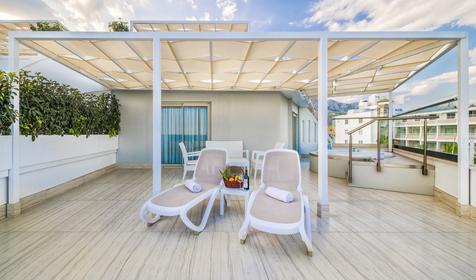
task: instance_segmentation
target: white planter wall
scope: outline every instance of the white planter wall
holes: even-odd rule
[[[29,138],[21,136],[19,140],[20,144],[19,160],[20,162],[20,197],[25,197],[79,177],[94,171],[116,163],[116,157],[118,146],[118,137],[111,138],[106,135],[94,135],[87,137],[83,136],[77,137],[68,135],[66,136],[40,136],[34,142]],[[0,154],[2,155],[0,159],[0,203],[5,203],[1,200],[6,188],[6,177],[1,176],[6,174],[2,169],[7,168],[6,175],[7,177],[11,162],[11,137],[2,136],[0,139]]]
[[[470,169],[470,204],[475,207],[476,207],[476,166],[471,166]]]
[[[0,205],[6,204],[7,198],[7,189],[8,175],[8,171],[11,167],[11,154],[12,136],[0,136]]]

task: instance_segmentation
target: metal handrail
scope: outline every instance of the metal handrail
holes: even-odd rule
[[[376,119],[373,119],[361,125],[356,128],[349,131],[347,131],[347,133],[349,136],[349,152],[348,171],[348,183],[352,183],[352,148],[352,137],[353,133],[362,129],[370,125],[376,121]]]
[[[356,132],[368,126],[377,121],[378,125],[377,132],[377,162],[376,167],[377,173],[381,171],[380,141],[380,122],[386,120],[407,120],[411,119],[416,120],[421,119],[424,121],[423,146],[423,156],[422,175],[428,175],[427,156],[427,121],[430,119],[437,119],[439,116],[430,115],[426,116],[389,117],[364,117],[371,120],[351,130],[346,132],[349,137],[349,145],[348,176],[348,183],[352,183],[352,160],[353,162],[352,154],[353,150],[352,145],[352,135]],[[364,119],[356,117],[352,119]]]

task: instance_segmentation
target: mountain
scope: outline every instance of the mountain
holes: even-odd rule
[[[348,103],[343,103],[330,99],[328,101],[328,108],[329,112],[331,112],[339,114],[344,114],[348,111],[352,109],[357,109],[358,107],[358,102]],[[316,112],[317,112],[318,107],[318,103],[317,98],[312,98],[314,99],[311,99],[313,106]]]

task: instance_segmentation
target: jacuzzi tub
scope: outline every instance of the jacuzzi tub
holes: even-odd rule
[[[348,169],[348,163],[349,153],[348,149],[332,149],[328,151],[328,170],[329,176],[341,178],[346,178],[346,173]],[[354,149],[352,155],[353,161],[372,161],[377,159],[377,153],[375,149],[371,149],[367,150],[363,149]],[[309,154],[310,162],[310,170],[314,172],[318,171],[318,152],[312,152]],[[389,152],[381,152],[380,155],[381,160],[385,160],[387,158],[391,158],[396,156]]]

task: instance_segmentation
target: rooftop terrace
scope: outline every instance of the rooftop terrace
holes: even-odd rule
[[[287,279],[291,278],[331,279],[474,279],[476,275],[476,221],[457,217],[454,212],[432,197],[347,187],[344,180],[330,178],[329,194],[332,206],[328,218],[318,218],[316,214],[317,175],[309,172],[306,163],[303,167],[303,188],[311,198],[314,254],[312,258],[303,254],[304,246],[298,235],[280,236],[252,231],[245,245],[240,245],[237,232],[243,220],[243,202],[236,200],[230,201],[224,217],[218,215],[218,205],[215,206],[205,231],[196,236],[175,217],[166,217],[149,228],[138,217],[139,208],[150,195],[152,172],[148,169],[118,169],[32,208],[28,209],[20,216],[0,223],[0,279],[74,278],[95,279],[172,279]],[[162,180],[165,189],[181,179],[181,168],[164,168]],[[196,207],[191,218],[197,220],[205,207]]]

